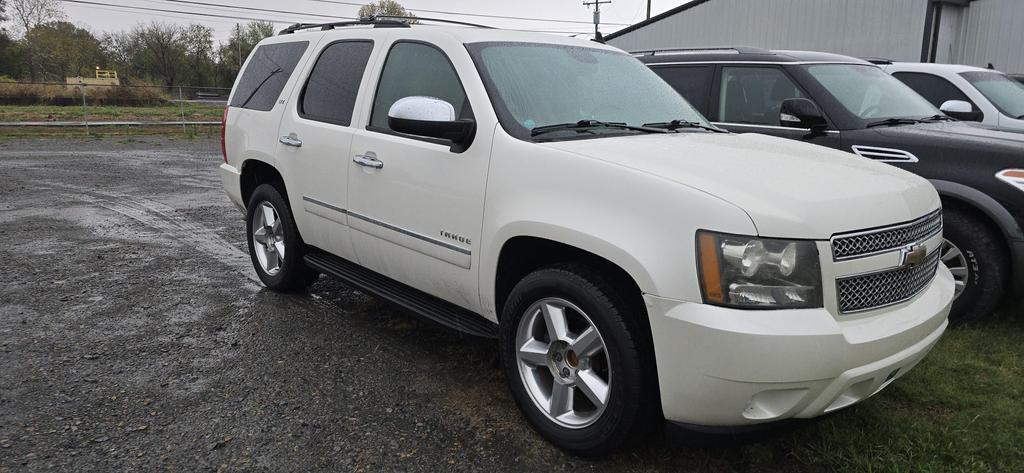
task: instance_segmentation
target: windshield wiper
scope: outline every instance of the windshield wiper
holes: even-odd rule
[[[953,118],[946,115],[938,114],[932,116],[921,119],[923,121],[958,121]]]
[[[632,126],[619,122],[605,122],[596,120],[586,119],[575,122],[547,125],[536,127],[531,130],[531,137],[533,137],[550,132],[566,130],[584,130],[594,128],[616,128],[634,131],[639,131],[649,133],[667,133],[667,130],[657,128]]]
[[[692,128],[701,129],[714,132],[723,133],[729,133],[729,131],[712,126],[706,125],[702,123],[693,121],[681,120],[676,119],[668,122],[663,122],[645,123],[643,127],[659,128],[672,131],[681,128]]]
[[[889,118],[887,119],[869,123],[864,127],[868,128],[880,126],[891,126],[909,124],[917,124],[922,122],[916,119],[908,118]]]

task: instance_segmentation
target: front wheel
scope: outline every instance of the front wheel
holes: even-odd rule
[[[289,291],[303,288],[315,280],[316,273],[307,268],[302,259],[305,249],[287,203],[277,189],[269,184],[262,184],[254,190],[247,207],[247,230],[249,251],[254,268],[261,281],[270,289],[281,291]]]
[[[499,327],[501,359],[515,401],[535,430],[552,443],[573,453],[584,455],[604,453],[642,438],[657,419],[658,393],[653,359],[646,327],[637,321],[646,316],[629,305],[616,289],[583,266],[561,265],[539,270],[525,277],[512,291],[505,305]]]
[[[942,261],[953,274],[956,284],[954,301],[949,317],[950,323],[959,325],[989,314],[996,308],[1004,294],[1008,260],[999,235],[982,221],[971,214],[955,208],[946,208],[944,212],[944,240],[940,255]]]

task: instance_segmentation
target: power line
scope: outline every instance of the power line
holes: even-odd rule
[[[207,2],[184,0],[150,0],[153,1],[158,1],[185,4],[195,5],[207,7],[214,7],[225,8],[274,13],[286,14],[296,16],[304,16],[319,17],[333,19],[342,19],[355,20],[358,18],[335,15],[330,15],[302,12],[292,12],[281,10],[259,8]]]
[[[156,12],[182,15],[250,21],[264,21],[281,24],[295,23],[296,20],[273,19],[260,17],[232,15],[203,12],[180,10],[106,3],[86,0],[59,0],[67,3],[134,10],[150,12]],[[510,30],[521,31],[547,33],[576,34],[585,34],[585,32],[579,31],[532,29],[517,29],[509,28]],[[275,10],[274,13],[281,13],[297,17],[310,16],[315,14],[297,13]],[[334,19],[355,19],[351,17],[316,14],[318,16]],[[199,4],[216,7],[216,4],[211,4],[200,2],[192,2]]]
[[[191,18],[190,14],[170,14],[150,13],[151,16],[174,19],[182,19]],[[82,8],[101,10],[119,13],[135,13],[131,11],[119,10],[115,8],[96,6],[79,6]],[[238,23],[235,21],[231,21],[223,19],[207,19],[206,21],[215,23],[228,24],[233,24]]]
[[[110,7],[144,11],[170,13],[175,14],[197,16],[221,18],[238,20],[253,21],[265,21],[273,23],[294,23],[294,20],[279,20],[243,16],[225,15],[212,13],[188,11],[166,9],[136,6],[123,5],[104,3],[85,0],[59,0],[66,3]]]
[[[585,24],[590,25],[592,22],[576,20],[568,20],[545,18],[537,18],[484,14],[422,9],[421,8],[407,7],[405,9],[414,12],[424,12],[442,14],[465,16],[488,18],[534,21]],[[363,7],[365,4],[354,2],[349,2],[338,0],[308,0],[313,2],[346,5]],[[630,24],[623,23],[603,23],[607,25],[628,26]]]

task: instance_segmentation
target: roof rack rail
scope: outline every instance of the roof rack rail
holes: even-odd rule
[[[315,29],[319,28],[323,31],[330,30],[339,27],[372,25],[376,28],[397,27],[410,27],[413,20],[417,22],[424,21],[473,27],[491,29],[495,28],[490,26],[447,19],[390,15],[374,15],[359,18],[355,20],[323,23],[296,23],[280,31],[278,35],[290,34],[300,30]]]
[[[859,58],[876,65],[886,65],[893,64],[893,60],[885,58],[875,57],[863,57]]]
[[[672,48],[634,51],[630,53],[634,56],[680,55],[687,54],[773,54],[768,49],[740,46],[738,47],[705,47],[683,48]]]

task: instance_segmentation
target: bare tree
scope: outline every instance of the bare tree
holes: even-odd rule
[[[139,35],[144,61],[148,69],[167,86],[175,85],[185,64],[185,48],[181,29],[176,25],[158,22],[153,22],[148,25],[136,27],[134,33]]]
[[[10,0],[10,6],[12,17],[19,31],[19,33],[23,35],[33,28],[49,22],[65,20],[66,16],[63,10],[61,0]]]
[[[18,34],[25,35],[34,28],[49,22],[64,20],[66,16],[63,10],[60,0],[10,0],[9,6]],[[38,51],[29,41],[24,48],[25,58],[27,60],[30,79],[34,81],[38,78]]]

